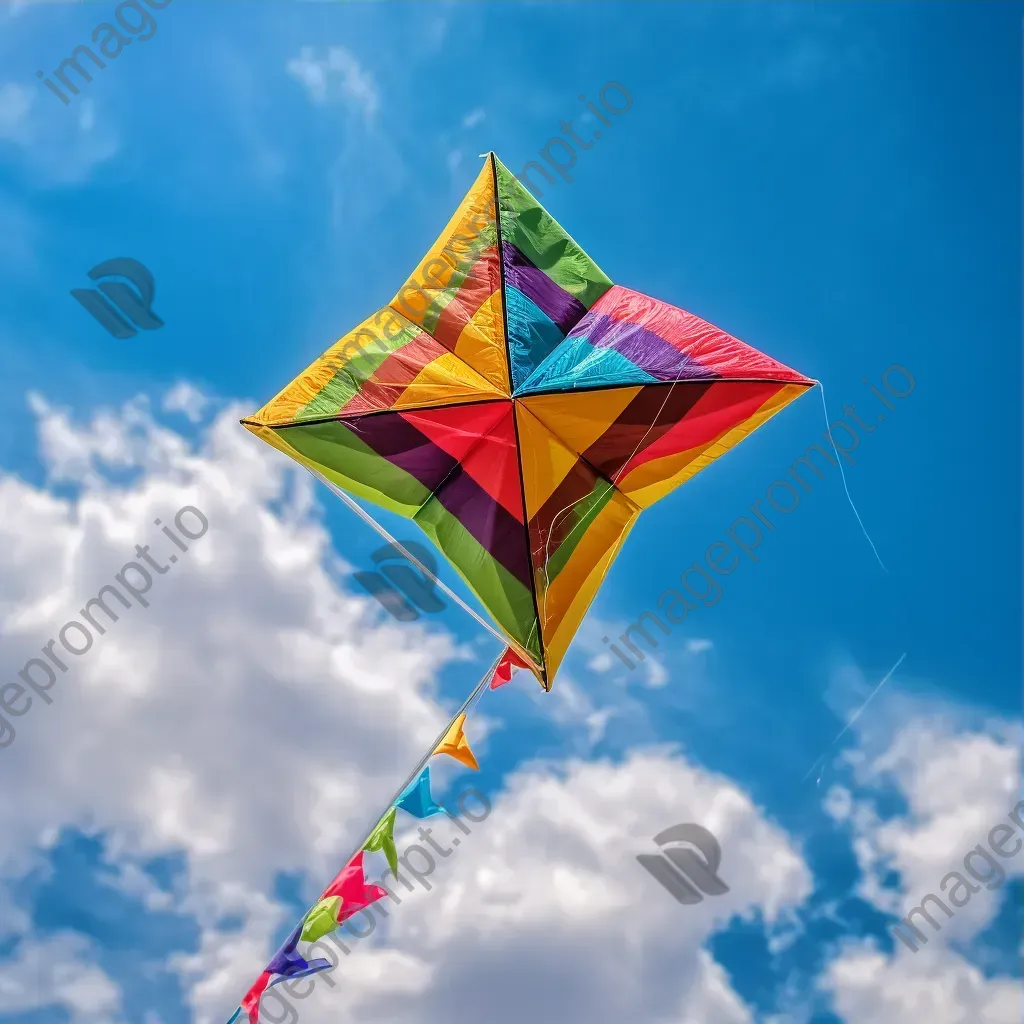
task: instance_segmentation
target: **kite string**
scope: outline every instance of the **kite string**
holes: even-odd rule
[[[417,778],[460,715],[467,714],[479,700],[497,668],[504,653],[504,646],[494,661],[459,708],[433,742],[428,751],[420,760],[416,766],[392,797],[387,806],[390,811],[410,784]],[[382,819],[379,815],[346,862],[346,866],[363,847]]]
[[[886,574],[890,576],[889,571],[883,562],[874,543],[865,526],[850,493],[842,463],[843,458],[831,436],[831,427],[828,421],[828,413],[823,384],[820,380],[814,381],[820,389],[824,418],[826,425],[826,435],[837,455],[837,461],[848,502],[866,539],[872,550],[878,563]]]
[[[306,466],[309,472],[321,481],[357,515],[422,572],[460,607],[505,646],[509,646],[509,639],[497,630],[473,609],[434,573],[410,552],[352,498],[343,490],[312,467]]]
[[[504,647],[485,673],[442,731],[436,738],[414,769],[395,793],[387,805],[389,810],[394,806],[411,783],[417,778],[460,715],[468,713],[481,697],[488,682],[492,679],[504,653]],[[345,867],[351,863],[352,859],[361,851],[384,817],[377,816],[372,825],[349,856],[344,862]],[[243,1013],[240,1007],[227,1023],[232,1024]],[[313,907],[309,907],[302,918],[303,922],[308,917]]]

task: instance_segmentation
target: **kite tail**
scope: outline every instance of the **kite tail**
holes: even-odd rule
[[[437,753],[447,753],[471,767],[479,767],[461,732],[461,722],[491,684],[492,689],[508,682],[514,668],[527,666],[512,647],[505,647],[495,660],[392,798],[383,817],[378,816],[346,862],[345,866],[314,906],[310,909],[254,985],[226,1024],[234,1024],[245,1014],[251,1024],[258,1024],[260,1001],[264,992],[278,982],[330,969],[330,962],[321,960],[307,962],[297,950],[297,944],[306,933],[305,926],[320,911],[320,917],[315,923],[316,935],[323,935],[337,927],[352,914],[388,894],[378,886],[366,884],[362,863],[363,850],[381,850],[371,842],[388,819],[393,823],[395,809],[400,808],[420,818],[443,811],[430,797],[428,761]],[[325,911],[331,915],[327,925],[322,928],[324,906],[333,902]],[[394,846],[388,830],[393,856]]]
[[[461,706],[424,755],[388,804],[388,808],[393,807],[409,787],[418,778],[438,747],[461,716],[468,713],[479,700],[498,668],[506,652],[502,651],[479,681]],[[379,815],[366,833],[363,839],[353,852],[352,857],[362,849],[381,819]]]

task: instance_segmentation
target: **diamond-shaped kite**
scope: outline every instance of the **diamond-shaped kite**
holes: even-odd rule
[[[685,310],[619,285],[610,279],[492,153],[476,181],[437,242],[391,302],[335,344],[244,424],[257,435],[350,493],[414,520],[449,560],[547,690],[615,555],[642,511],[694,476],[815,383]]]

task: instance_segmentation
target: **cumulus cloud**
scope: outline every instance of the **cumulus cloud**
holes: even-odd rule
[[[199,928],[199,950],[171,956],[196,1024],[220,1024],[254,978],[296,913],[273,894],[281,871],[297,874],[308,899],[331,877],[450,713],[438,700],[435,680],[443,665],[468,655],[447,634],[389,620],[371,599],[342,590],[329,570],[333,555],[307,476],[237,426],[241,408],[226,408],[192,442],[165,426],[142,398],[82,421],[38,395],[32,397],[48,479],[61,484],[61,496],[0,473],[0,622],[5,638],[0,671],[8,682],[145,543],[165,572],[154,579],[145,609],[134,604],[58,677],[49,706],[38,699],[15,723],[16,741],[1,753],[18,784],[0,791],[0,893],[8,894],[64,826],[104,835],[115,886],[148,906],[190,915]],[[619,763],[582,760],[520,767],[491,796],[493,809],[457,850],[441,827],[435,837],[450,854],[439,862],[433,889],[411,893],[352,954],[302,1005],[303,1021],[469,1021],[582,1016],[601,1022],[750,1021],[751,1013],[705,947],[706,938],[739,914],[783,928],[812,886],[799,849],[733,782],[696,767],[677,751],[648,748]],[[62,969],[26,988],[22,973],[37,956],[23,916],[7,927],[23,950],[1,964],[24,1007],[61,1005],[84,1024],[119,1019],[117,986],[94,965],[90,945],[60,937]],[[720,839],[729,894],[684,910],[634,861],[657,831],[680,821],[700,822]],[[556,721],[585,734],[584,757],[601,736],[613,709],[597,705],[567,678],[545,705]],[[171,547],[153,521],[168,524],[184,504],[200,508],[210,528],[169,566]],[[158,888],[141,868],[148,856],[174,851],[186,866],[172,893]],[[471,741],[485,756],[486,736],[477,731]]]
[[[182,413],[190,422],[197,423],[201,421],[208,401],[206,396],[198,389],[187,382],[181,381],[166,393],[163,399],[162,407],[165,411]]]
[[[27,1013],[57,1004],[67,1011],[71,1024],[108,1024],[120,1010],[120,990],[92,960],[95,953],[88,942],[78,936],[66,932],[44,942],[26,941],[20,943],[13,958],[0,964],[0,1003],[4,1013]]]
[[[153,909],[189,915],[199,928],[199,950],[172,954],[166,966],[179,975],[194,1024],[221,1024],[297,915],[274,890],[281,872],[293,873],[308,900],[330,878],[448,716],[434,682],[445,664],[472,656],[444,633],[389,620],[373,600],[341,588],[311,480],[237,426],[243,408],[226,408],[189,440],[161,422],[145,398],[80,419],[34,394],[42,458],[51,490],[0,472],[0,684],[15,681],[21,669],[145,543],[161,565],[173,549],[159,531],[184,504],[201,508],[210,528],[153,581],[148,607],[131,606],[58,679],[51,696],[12,721],[18,736],[1,754],[15,783],[0,790],[0,937],[13,951],[0,961],[0,1001],[21,1011],[61,1005],[76,1024],[109,1024],[123,1015],[117,984],[98,966],[95,946],[70,932],[35,940],[15,887],[67,825],[103,835],[114,886]],[[576,754],[570,761],[524,763],[501,780],[489,816],[464,837],[444,818],[426,823],[443,849],[428,891],[406,892],[363,942],[341,933],[353,952],[296,1003],[304,1024],[368,1024],[581,1019],[649,1024],[745,1024],[756,1019],[707,942],[737,917],[761,922],[773,950],[797,933],[814,883],[798,844],[760,810],[736,782],[702,768],[677,748],[637,747],[615,761],[590,760],[611,721],[632,712],[623,689],[577,685],[567,673],[551,695],[535,695]],[[887,744],[850,757],[852,782],[828,790],[825,810],[851,837],[863,874],[858,893],[887,914],[919,901],[1008,810],[1019,773],[1019,734],[1003,722],[970,732],[941,717],[909,716]],[[947,935],[971,939],[994,918],[1000,894],[982,892],[917,955],[855,941],[839,947],[819,983],[847,1024],[927,1019],[943,1024],[1006,1020],[1022,989],[1016,980],[986,976],[947,944]],[[681,908],[635,860],[661,829],[690,821],[708,827],[721,844],[726,894]],[[148,856],[178,852],[186,869],[170,891],[158,887],[142,868]],[[159,403],[199,423],[209,400],[190,385],[179,385]],[[471,742],[486,757],[487,733],[477,715]],[[901,794],[906,810],[884,814],[884,795]],[[608,654],[591,639],[591,662]]]
[[[950,871],[965,873],[964,858],[977,844],[986,850],[990,829],[1007,819],[1019,798],[1020,725],[994,720],[983,730],[958,729],[950,715],[933,713],[916,716],[896,731],[887,747],[869,755],[855,751],[846,759],[853,766],[856,789],[834,784],[823,801],[827,813],[850,832],[861,875],[857,893],[896,922],[929,893],[944,896],[940,884]],[[953,909],[952,919],[930,904],[941,930],[937,931],[918,920],[927,940],[915,952],[897,940],[889,957],[867,941],[847,944],[831,963],[821,984],[831,993],[837,1011],[848,1024],[895,1024],[908,1020],[926,1020],[940,1024],[969,1024],[982,1020],[996,1024],[1017,1024],[1024,999],[1024,984],[1014,978],[984,975],[966,955],[950,949],[950,942],[970,943],[993,921],[1006,894],[1005,888],[980,886],[966,905]],[[1008,877],[1024,875],[1024,855],[999,861]],[[886,813],[895,793],[905,804],[905,811]]]
[[[233,908],[259,940],[248,950],[243,938],[235,942],[237,996],[266,955],[265,940],[283,912],[263,898],[281,869],[304,873],[316,883],[332,877],[352,842],[448,719],[435,690],[440,667],[467,655],[444,633],[390,621],[371,599],[342,591],[328,570],[332,551],[303,474],[237,426],[241,408],[226,409],[194,445],[157,422],[145,400],[98,413],[82,424],[36,395],[33,400],[48,477],[63,485],[62,497],[0,472],[0,681],[9,684],[59,631],[146,544],[164,573],[155,573],[147,607],[110,602],[119,619],[107,626],[80,658],[55,647],[67,666],[50,692],[10,719],[17,735],[1,754],[9,781],[0,793],[0,861],[8,884],[31,865],[34,850],[52,841],[58,828],[73,825],[108,835],[123,866],[155,852],[179,851],[187,862],[189,884],[179,906],[207,927]],[[160,532],[184,505],[196,506],[210,522],[208,532],[181,553]]]
[[[642,1024],[748,1023],[754,1016],[704,946],[708,936],[735,916],[756,917],[781,928],[810,891],[811,878],[799,851],[781,829],[769,822],[735,783],[698,768],[671,750],[638,751],[621,763],[582,761],[525,767],[507,776],[488,816],[453,848],[459,834],[454,825],[436,829],[435,841],[448,855],[439,857],[431,891],[396,888],[402,900],[368,939],[358,943],[341,932],[351,951],[329,978],[295,988],[304,998],[291,1000],[304,1024],[405,1021],[409,1024],[475,1024],[484,1018],[498,1022],[580,1020],[609,1024],[626,1019]],[[699,905],[681,908],[635,860],[636,853],[655,850],[650,836],[679,820],[701,822],[718,837],[723,851],[720,871],[731,891]],[[267,1019],[284,1020],[288,1013],[276,999]],[[204,1022],[216,1000],[196,1014]],[[375,942],[386,931],[387,947]]]
[[[916,718],[897,732],[888,750],[856,765],[856,782],[868,792],[856,797],[841,786],[832,787],[825,806],[836,819],[848,822],[853,832],[854,848],[863,874],[859,894],[881,910],[900,916],[928,892],[937,892],[940,881],[949,872],[963,867],[963,857],[978,843],[985,844],[992,827],[1005,820],[1018,799],[1020,772],[1019,728],[1006,723],[996,724],[990,732],[958,731],[947,718]],[[943,930],[947,938],[971,938],[991,919],[1002,895],[982,889]],[[883,817],[870,790],[897,790],[907,803],[906,813]],[[1009,875],[1024,875],[1024,856],[1004,862]],[[899,875],[899,887],[885,884],[892,871]]]
[[[933,1024],[1019,1024],[1024,1003],[1024,988],[1018,980],[1005,978],[988,978],[962,957],[945,949],[916,957],[908,952],[891,960],[867,943],[852,944],[828,969],[825,982],[833,993],[836,1010],[846,1024],[903,1024],[910,1021],[926,1021]]]

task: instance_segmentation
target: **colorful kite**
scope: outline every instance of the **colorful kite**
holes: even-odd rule
[[[815,383],[689,312],[613,283],[492,153],[449,225],[389,305],[342,338],[243,425],[344,490],[415,521],[453,565],[546,689],[621,545],[642,511],[699,472]]]
[[[641,512],[691,478],[816,383],[701,319],[675,306],[614,283],[492,153],[473,186],[438,240],[390,303],[339,340],[252,417],[242,421],[248,429],[311,470],[350,502],[353,495],[415,521],[442,552],[495,621],[507,649],[431,749],[477,768],[462,731],[465,713],[490,679],[492,689],[508,682],[515,667],[527,667],[547,689],[612,563]],[[360,851],[300,924],[247,995],[240,1010],[255,1024],[262,992],[272,984],[324,969],[322,961],[306,962],[297,942],[322,935],[384,894],[365,883]],[[427,755],[358,850],[385,854],[394,871],[396,852],[392,833],[398,808],[420,818],[443,811],[431,794]]]

